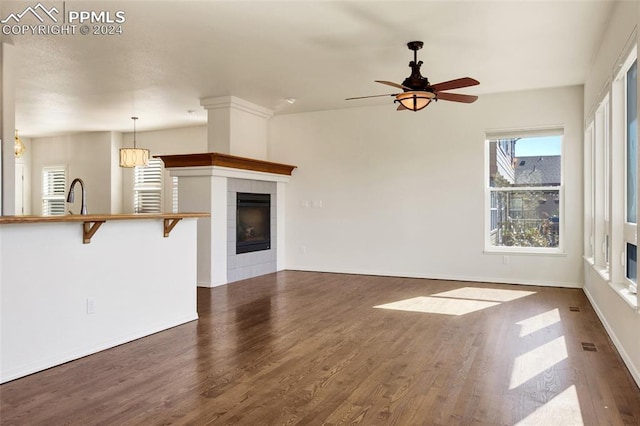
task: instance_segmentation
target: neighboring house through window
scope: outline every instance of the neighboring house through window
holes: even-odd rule
[[[562,130],[521,132],[517,135],[488,135],[487,142],[488,155],[487,192],[488,218],[486,238],[486,249],[504,251],[560,252],[562,247],[562,161],[561,150]]]

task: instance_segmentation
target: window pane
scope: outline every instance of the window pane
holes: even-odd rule
[[[547,136],[545,137],[531,137],[494,140],[489,141],[489,183],[490,187],[520,187],[543,186],[559,186],[561,182],[561,136]]]
[[[530,191],[522,190],[510,190],[508,191],[495,191],[490,194],[495,203],[494,212],[492,212],[492,223],[495,216],[495,230],[490,233],[490,241],[492,246],[531,247],[559,247],[559,190]]]
[[[627,185],[626,221],[630,223],[636,223],[637,219],[637,142],[637,59],[627,73],[627,85],[626,89],[627,95],[626,114],[627,136],[627,160],[626,187]]]
[[[632,244],[627,243],[626,255],[627,259],[626,266],[627,266],[626,271],[626,277],[634,283],[637,283],[637,246]]]

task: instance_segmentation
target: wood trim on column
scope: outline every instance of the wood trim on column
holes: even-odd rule
[[[167,155],[162,155],[154,156],[154,158],[160,158],[164,163],[166,168],[203,166],[215,166],[239,169],[270,173],[292,176],[291,175],[296,166],[243,157],[236,156],[218,153],[199,153],[197,154]]]

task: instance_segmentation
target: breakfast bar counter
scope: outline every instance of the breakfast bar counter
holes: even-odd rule
[[[185,218],[192,218],[209,217],[209,213],[134,213],[130,214],[97,214],[75,215],[39,216],[33,215],[0,216],[0,224],[48,223],[71,222],[83,222],[83,242],[86,244],[90,243],[92,237],[101,225],[107,221],[116,220],[120,220],[163,219],[164,228],[163,235],[167,238],[171,231],[179,221]]]
[[[197,271],[197,219],[210,217],[208,213],[172,213],[168,214],[149,214],[37,216],[0,216],[0,383],[14,379],[197,319],[196,303]]]

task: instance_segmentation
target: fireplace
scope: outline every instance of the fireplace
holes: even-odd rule
[[[270,217],[271,207],[271,195],[258,193],[245,193],[237,192],[237,199],[236,222],[236,254],[246,253],[264,250],[269,250],[271,246],[270,236],[271,221]]]

